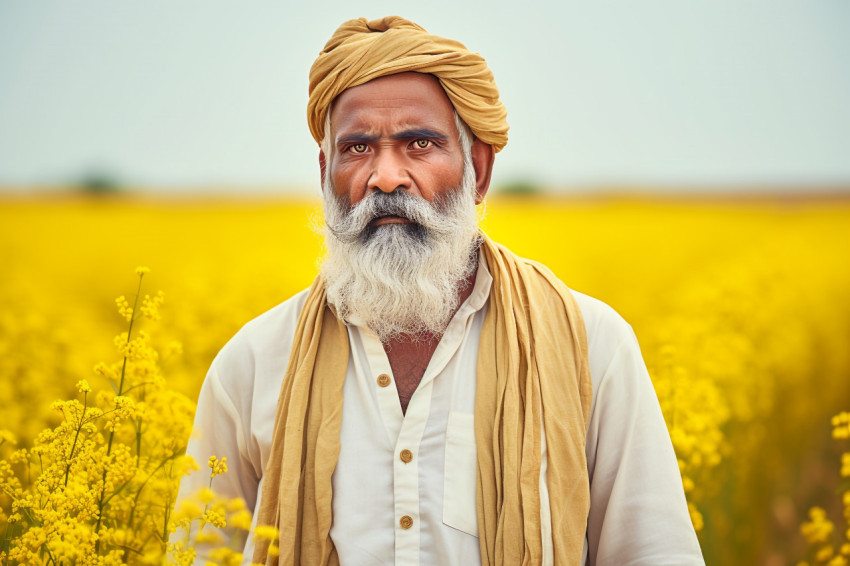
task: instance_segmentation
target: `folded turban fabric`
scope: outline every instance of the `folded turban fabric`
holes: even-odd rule
[[[314,138],[319,144],[324,136],[325,117],[334,99],[345,90],[383,76],[412,71],[431,74],[437,77],[455,109],[477,138],[493,146],[497,153],[507,144],[507,112],[500,100],[494,78],[483,57],[470,51],[460,42],[430,34],[417,24],[397,16],[390,16],[380,19],[368,21],[364,18],[350,20],[342,24],[327,43],[312,66],[309,77],[309,99],[307,111],[309,126]]]

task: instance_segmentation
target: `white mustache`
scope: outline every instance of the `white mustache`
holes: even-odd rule
[[[420,197],[414,196],[402,190],[396,190],[390,193],[378,191],[373,192],[346,211],[341,209],[343,202],[337,202],[337,211],[326,219],[327,228],[340,242],[350,243],[367,240],[376,229],[370,224],[381,217],[392,216],[400,217],[420,226],[431,237],[440,237],[456,232],[458,228],[457,223],[454,219],[444,214],[445,210],[450,209],[458,198],[456,190],[432,203]]]

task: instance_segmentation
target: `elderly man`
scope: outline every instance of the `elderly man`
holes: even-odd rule
[[[324,202],[327,254],[314,285],[246,325],[217,355],[201,391],[190,453],[203,462],[212,454],[228,457],[230,472],[215,481],[218,491],[245,498],[258,523],[279,528],[279,558],[263,543],[245,545],[245,562],[352,565],[620,565],[703,564],[690,520],[671,443],[632,329],[607,305],[569,289],[542,265],[517,257],[479,232],[475,209],[487,193],[495,155],[507,142],[506,114],[486,61],[459,43],[433,35],[401,17],[345,22],[333,35],[311,69],[308,114],[311,131],[318,143]]]

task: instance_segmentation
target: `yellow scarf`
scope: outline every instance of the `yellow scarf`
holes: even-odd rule
[[[539,481],[541,462],[541,423],[545,431],[547,450],[547,477],[555,566],[580,564],[589,506],[589,489],[585,453],[585,439],[592,394],[585,329],[581,313],[569,289],[544,266],[517,256],[486,238],[481,248],[494,281],[480,341],[474,418],[478,468],[477,497],[479,541],[483,566],[540,565],[542,558]],[[347,329],[327,307],[324,285],[317,278],[310,290],[295,331],[292,350],[281,388],[271,451],[264,475],[264,485],[258,523],[279,528],[279,557],[269,552],[267,541],[257,541],[252,562],[273,565],[339,565],[339,560],[329,534],[332,521],[332,476],[339,456],[343,385],[349,357]]]

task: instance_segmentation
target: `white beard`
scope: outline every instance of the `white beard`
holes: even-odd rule
[[[429,334],[440,336],[459,306],[459,291],[477,266],[477,250],[481,242],[475,207],[475,177],[471,159],[466,157],[462,185],[434,203],[399,190],[386,194],[379,191],[372,192],[350,209],[336,195],[328,177],[323,188],[324,202],[326,256],[321,267],[329,302],[343,320],[370,328],[384,344],[394,339],[418,340]],[[375,227],[369,225],[372,220],[385,215],[401,216],[413,222],[406,224],[387,224]]]

